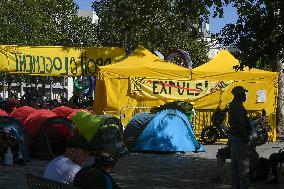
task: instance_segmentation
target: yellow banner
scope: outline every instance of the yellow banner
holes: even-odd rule
[[[130,88],[131,86],[130,92],[132,95],[136,95],[141,97],[154,98],[162,98],[178,100],[193,100],[215,92],[229,85],[233,81],[213,81],[199,80],[197,81],[179,80],[152,79],[148,78],[130,77]]]
[[[27,47],[16,46],[0,45],[0,72],[9,72],[21,74],[41,75],[46,76],[83,76],[94,75],[96,72],[97,66],[107,65],[121,60],[125,55],[124,49],[120,48],[109,47],[109,48],[104,47],[92,48],[82,48],[54,46],[33,46]]]

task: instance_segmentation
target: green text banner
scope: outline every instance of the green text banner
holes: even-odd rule
[[[107,47],[82,48],[54,46],[16,46],[0,45],[0,72],[8,72],[22,74],[40,75],[47,76],[83,76],[94,75],[98,66],[110,64],[121,60],[125,55],[124,49],[120,48],[111,47],[107,48]]]

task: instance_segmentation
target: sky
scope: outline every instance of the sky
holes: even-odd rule
[[[226,24],[231,23],[235,23],[237,19],[237,12],[235,8],[230,5],[224,8],[224,14],[223,18],[216,18],[210,17],[209,20],[209,24],[210,24],[209,28],[211,33],[218,33]],[[95,0],[74,0],[76,4],[78,4],[80,9],[85,10],[89,10],[93,9],[91,8],[92,2]]]

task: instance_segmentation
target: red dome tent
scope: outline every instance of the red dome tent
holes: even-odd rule
[[[72,117],[78,113],[78,112],[83,111],[93,114],[91,112],[85,109],[73,109],[73,111],[67,118],[70,120],[72,120]]]
[[[50,117],[53,117],[57,115],[50,110],[44,109],[39,109],[41,110],[37,110],[29,115],[25,121],[24,123],[24,127],[25,127],[30,137],[30,145],[32,145],[37,134],[39,129],[40,129],[46,120]]]
[[[78,131],[72,122],[66,118],[62,116],[58,116],[50,110],[45,109],[41,109],[36,111],[29,115],[24,124],[24,125],[28,132],[30,137],[30,148],[32,151],[32,155],[37,158],[44,159],[49,159],[61,154],[65,152],[67,141]]]
[[[3,110],[0,109],[0,116],[8,116],[8,113],[7,113]]]
[[[13,111],[10,115],[10,116],[15,118],[17,119],[23,124],[29,115],[34,112],[37,111],[37,110],[31,107],[27,106],[23,106],[23,107],[18,108]]]
[[[65,106],[62,106],[58,107],[52,110],[52,113],[53,111],[56,115],[60,116],[68,118],[67,117],[75,110],[73,109]]]
[[[69,141],[71,137],[77,133],[77,129],[70,119],[69,121],[67,118],[60,116],[57,116],[53,117],[49,117],[44,123],[39,130],[35,139],[33,146],[33,150],[35,157],[42,159],[50,159],[60,155],[64,153],[66,149],[67,142]]]

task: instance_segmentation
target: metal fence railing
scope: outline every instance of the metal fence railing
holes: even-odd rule
[[[193,117],[192,122],[194,130],[194,131],[197,136],[198,137],[202,130],[202,129],[211,125],[212,125],[211,119],[214,111],[216,110],[214,109],[195,109],[195,114]],[[152,107],[148,107],[140,106],[142,107],[136,106],[126,106],[120,110],[120,119],[124,126],[129,122],[129,120],[137,114],[143,112],[150,112],[150,111]],[[248,113],[250,117],[253,116],[261,115],[261,110],[247,110]],[[275,124],[275,116],[271,115],[269,118],[270,125],[274,126]],[[228,115],[227,118],[226,122],[228,125]],[[275,129],[274,127],[271,129]],[[274,135],[276,134],[271,134]],[[273,137],[275,136],[270,136]]]

